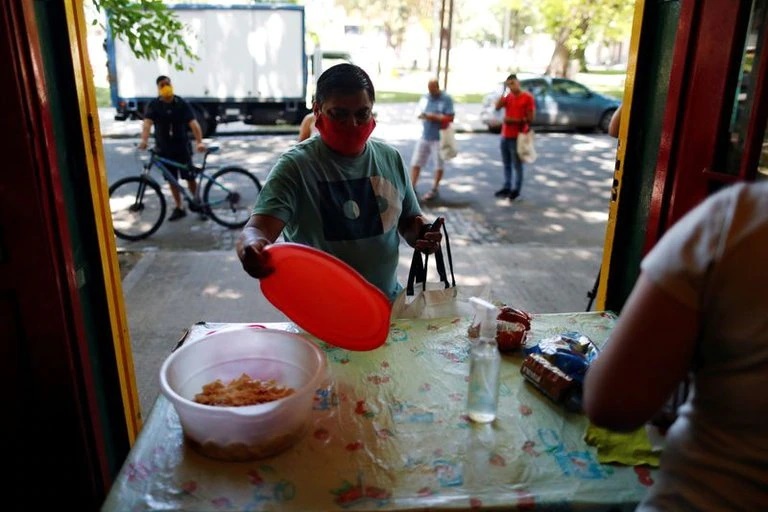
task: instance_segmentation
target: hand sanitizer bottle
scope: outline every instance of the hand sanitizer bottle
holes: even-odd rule
[[[473,296],[470,300],[476,311],[475,319],[480,321],[480,337],[471,341],[469,384],[467,405],[469,418],[473,421],[480,423],[490,423],[496,418],[498,401],[500,361],[501,360],[496,341],[496,335],[498,308],[487,301]]]

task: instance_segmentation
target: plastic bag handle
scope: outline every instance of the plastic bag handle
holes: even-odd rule
[[[415,282],[421,282],[424,290],[426,290],[427,274],[429,255],[424,253],[415,248],[406,285],[406,295],[411,296],[415,295]],[[442,223],[443,236],[448,259],[448,266],[451,276],[451,282],[448,281],[445,262],[441,247],[434,253],[437,270],[440,282],[444,283],[446,289],[452,287],[456,286],[451,252],[449,239],[445,222]]]

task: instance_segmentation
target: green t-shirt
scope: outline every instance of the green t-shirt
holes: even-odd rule
[[[257,200],[253,213],[273,216],[286,223],[283,234],[287,241],[308,245],[332,254],[351,266],[393,300],[402,288],[397,281],[397,270],[400,240],[397,228],[400,220],[422,214],[399,152],[382,141],[369,139],[362,154],[355,157],[346,157],[331,151],[319,137],[313,137],[295,146],[280,157],[272,169]]]

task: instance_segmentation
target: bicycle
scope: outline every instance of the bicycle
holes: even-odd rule
[[[218,152],[219,147],[213,146],[206,150],[200,167],[185,164],[160,156],[152,149],[148,150],[151,157],[143,165],[141,175],[121,178],[109,187],[110,206],[114,232],[117,237],[132,241],[144,239],[156,232],[164,221],[167,207],[165,195],[161,186],[150,174],[154,170],[159,171],[170,186],[177,187],[188,204],[191,211],[206,215],[220,225],[230,228],[242,228],[247,222],[262,186],[258,179],[246,169],[236,166],[224,166],[212,175],[206,172],[208,155]],[[197,182],[197,198],[193,196],[169,171],[169,166],[181,169],[191,169]]]

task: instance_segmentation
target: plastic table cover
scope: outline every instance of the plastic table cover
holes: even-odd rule
[[[522,379],[519,370],[522,357],[503,355],[498,419],[483,426],[469,421],[465,414],[469,343],[466,319],[393,320],[386,344],[369,353],[343,350],[313,339],[327,352],[330,378],[316,393],[310,428],[300,443],[273,458],[243,463],[221,462],[201,456],[185,445],[178,418],[170,402],[160,395],[104,503],[103,511],[143,511],[147,510],[222,511],[437,510],[542,510],[632,510],[652,483],[655,471],[648,468],[598,464],[595,451],[582,440],[589,421],[581,414],[567,413]],[[534,340],[568,331],[580,331],[602,347],[615,321],[615,315],[602,312],[534,315],[531,334]],[[187,343],[219,328],[236,324],[208,324],[193,325]],[[262,324],[272,328],[288,324]]]

